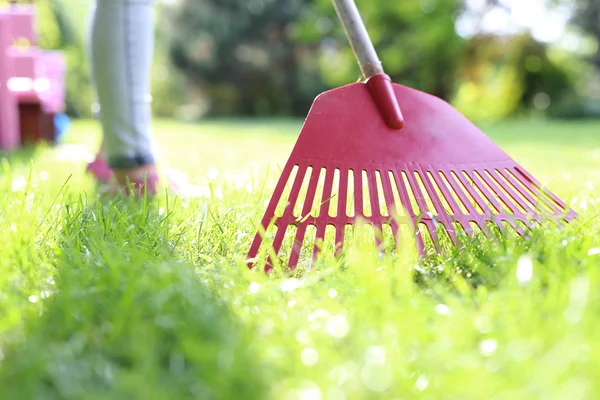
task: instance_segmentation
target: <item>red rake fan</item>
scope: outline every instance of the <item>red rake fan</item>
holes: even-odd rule
[[[275,230],[266,271],[273,267],[273,256],[278,256],[287,233],[294,236],[289,252],[288,268],[296,268],[303,247],[313,246],[313,261],[325,239],[327,230],[334,230],[335,246],[339,251],[344,243],[346,228],[362,220],[369,223],[379,232],[389,226],[396,239],[402,222],[407,218],[417,230],[417,242],[421,253],[425,251],[425,235],[435,244],[443,232],[456,244],[458,232],[472,233],[474,228],[486,233],[490,223],[501,228],[506,224],[516,229],[521,225],[549,220],[570,222],[577,215],[503,151],[472,123],[446,102],[428,94],[392,82],[384,73],[353,0],[334,0],[335,6],[366,79],[365,83],[355,83],[323,93],[315,99],[296,144],[278,182],[249,252],[249,266],[252,267],[270,229]],[[313,238],[307,238],[307,230],[315,230]],[[377,244],[381,244],[381,235],[376,235]]]

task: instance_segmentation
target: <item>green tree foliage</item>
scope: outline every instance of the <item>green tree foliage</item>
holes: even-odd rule
[[[576,0],[575,3],[576,11],[573,22],[585,32],[598,41],[598,48],[595,56],[593,60],[594,65],[600,70],[600,2],[596,0]]]
[[[394,81],[423,90],[446,99],[450,98],[455,88],[455,77],[463,52],[464,42],[455,31],[455,20],[460,11],[461,1],[448,0],[391,1],[385,0],[357,1],[357,3],[371,38],[386,71]],[[314,9],[307,13],[302,21],[303,26],[300,38],[320,39],[322,47],[320,54],[320,66],[329,84],[338,85],[354,81],[359,77],[359,71],[351,51],[336,17],[330,0],[317,0]]]
[[[212,112],[218,114],[238,113],[247,114],[305,114],[315,95],[326,89],[355,81],[359,76],[359,70],[336,16],[330,0],[317,0],[301,2],[297,0],[182,0],[174,11],[171,51],[171,57],[175,64],[189,79],[191,86],[200,87],[212,103]],[[463,42],[454,31],[454,19],[459,10],[457,0],[426,0],[407,2],[390,2],[386,0],[358,1],[372,38],[386,69],[394,80],[449,99],[454,89],[455,73],[460,61]]]
[[[173,10],[170,54],[174,64],[184,73],[192,87],[201,89],[206,98],[210,100],[212,114],[240,114],[249,115],[264,114],[273,115],[305,112],[316,91],[301,85],[307,74],[318,81],[318,75],[310,67],[310,53],[308,59],[293,37],[293,26],[303,7],[310,7],[311,2],[301,2],[297,0],[182,0]]]
[[[179,0],[175,2],[156,1],[157,17],[155,64],[152,77],[155,116],[175,116],[198,117],[207,111],[213,115],[305,115],[316,95],[328,89],[361,80],[360,72],[330,0]],[[465,40],[456,34],[455,21],[465,10],[465,0],[416,0],[410,1],[356,0],[385,70],[395,81],[433,94],[453,102],[470,117],[477,119],[499,119],[532,110],[550,113],[568,97],[575,104],[572,108],[580,108],[573,84],[590,86],[573,65],[586,65],[582,56],[564,53],[557,57],[557,47],[536,42],[528,33],[510,36],[479,35]],[[85,45],[87,40],[87,17],[92,0],[37,0],[39,23],[43,48],[64,50],[68,60],[67,96],[69,114],[88,117],[95,95],[90,85]],[[592,38],[600,38],[600,4],[593,0],[576,0],[577,11],[574,22]],[[488,11],[502,3],[497,0],[485,0]],[[594,62],[600,67],[600,46]],[[187,102],[190,107],[180,107]]]
[[[458,108],[470,117],[477,120],[498,120],[517,114],[527,113],[531,110],[538,112],[554,112],[572,93],[572,80],[564,68],[551,59],[548,45],[535,40],[529,32],[502,38],[492,35],[479,34],[471,39],[459,73],[461,85],[455,96],[454,101]]]

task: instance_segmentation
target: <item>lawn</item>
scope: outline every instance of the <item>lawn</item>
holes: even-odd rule
[[[0,399],[270,399],[333,400],[356,399],[593,399],[600,390],[600,189],[600,122],[509,122],[484,128],[497,143],[581,214],[579,220],[564,229],[547,228],[534,231],[529,240],[511,237],[480,242],[448,256],[418,259],[409,251],[379,258],[361,241],[342,267],[333,259],[324,259],[317,270],[292,277],[278,272],[269,277],[245,267],[245,256],[255,228],[301,126],[301,120],[237,121],[184,124],[157,120],[156,133],[166,163],[189,174],[190,180],[204,189],[197,198],[184,199],[162,196],[152,201],[135,202],[98,196],[95,184],[82,170],[99,139],[99,128],[94,122],[76,121],[65,143],[55,148],[41,146],[2,158],[0,177]]]

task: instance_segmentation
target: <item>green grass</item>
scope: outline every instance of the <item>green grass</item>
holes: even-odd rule
[[[275,182],[299,131],[300,121],[232,121],[185,125],[158,120],[156,130],[166,163],[189,173],[193,182],[206,188],[206,197],[193,199],[165,198],[139,202],[99,198],[94,183],[83,172],[84,162],[99,140],[99,129],[93,122],[76,122],[66,144],[54,149],[42,146],[4,157],[0,179],[0,399],[409,399],[594,399],[600,388],[600,225],[598,218],[600,195],[600,122],[566,123],[514,122],[485,128],[495,141],[581,213],[580,220],[564,229],[548,228],[536,230],[528,241],[511,237],[472,244],[448,255],[419,260],[408,250],[392,258],[378,256],[360,242],[344,266],[325,258],[317,270],[291,278],[280,273],[270,277],[245,267],[245,254]]]

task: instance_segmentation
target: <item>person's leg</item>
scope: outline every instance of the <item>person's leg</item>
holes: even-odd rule
[[[154,13],[152,0],[96,0],[93,11],[91,22],[89,58],[91,62],[91,73],[100,106],[100,120],[103,130],[103,151],[118,183],[141,182],[146,178],[156,181],[156,170],[151,128],[150,91],[150,76],[154,47]]]

